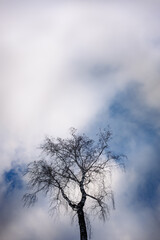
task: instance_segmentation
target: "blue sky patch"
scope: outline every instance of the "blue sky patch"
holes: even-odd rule
[[[21,190],[23,187],[23,169],[19,166],[15,166],[17,167],[12,168],[9,170],[4,172],[4,183],[6,184],[7,188],[7,194],[16,190]]]

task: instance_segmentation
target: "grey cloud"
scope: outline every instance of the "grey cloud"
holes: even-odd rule
[[[3,240],[9,239],[8,240],[14,239],[12,240],[41,240],[45,239],[52,240],[57,240],[68,239],[77,236],[77,233],[75,228],[72,229],[68,224],[68,220],[63,217],[62,221],[61,219],[56,220],[48,215],[48,211],[46,207],[46,201],[45,203],[41,197],[38,203],[35,207],[31,208],[23,208],[22,196],[26,190],[23,185],[23,188],[19,188],[19,182],[23,181],[22,176],[18,177],[19,173],[18,174],[17,166],[14,168],[5,173],[3,180],[0,184],[1,189],[0,194],[0,239]]]
[[[3,5],[0,24],[2,36],[0,42],[1,54],[0,61],[3,66],[1,73],[1,129],[0,151],[1,155],[1,173],[11,167],[11,163],[15,158],[15,151],[21,146],[25,149],[19,155],[19,162],[27,162],[33,160],[36,156],[37,152],[36,148],[45,134],[66,136],[69,126],[75,126],[81,130],[85,129],[93,131],[93,124],[105,125],[106,121],[110,122],[114,132],[119,136],[113,146],[118,150],[125,150],[127,145],[129,157],[132,159],[126,175],[121,178],[117,173],[114,186],[117,193],[117,208],[110,220],[104,225],[94,224],[95,239],[99,239],[98,233],[102,231],[101,239],[105,239],[107,234],[110,239],[136,240],[151,238],[154,230],[154,240],[158,239],[158,212],[159,207],[157,202],[159,191],[159,187],[157,183],[155,193],[155,209],[141,206],[137,200],[137,188],[141,184],[140,191],[144,192],[151,174],[158,176],[159,172],[158,150],[159,132],[159,62],[159,45],[154,43],[159,41],[159,1],[134,1],[134,4],[128,1],[104,1],[84,2],[80,1],[67,3],[38,4],[28,3],[23,5],[16,1],[17,5],[8,5],[2,1]],[[6,187],[3,183],[1,194],[1,204],[4,218],[3,222],[6,227],[1,238],[11,240],[14,236],[16,240],[29,239],[48,239],[54,240],[66,238],[65,233],[59,234],[53,229],[52,221],[47,218],[46,204],[43,205],[41,201],[37,208],[26,211],[18,205],[20,193],[5,202],[2,197]],[[135,206],[129,207],[134,193],[136,197]],[[156,170],[150,169],[154,162]],[[117,110],[114,104],[117,98]],[[127,86],[131,86],[127,93]],[[73,233],[66,233],[71,237]],[[122,93],[119,98],[117,93]]]
[[[115,192],[116,211],[112,212],[110,220],[102,231],[102,235],[107,235],[109,239],[138,239],[136,240],[145,239],[149,240],[150,238],[158,240],[160,232],[159,227],[160,220],[159,207],[160,170],[159,163],[159,143],[160,139],[159,132],[159,125],[156,124],[159,117],[160,110],[154,109],[147,105],[143,97],[141,85],[133,84],[127,87],[120,93],[116,96],[110,108],[109,114],[109,121],[115,134],[113,139],[112,148],[120,152],[127,154],[128,158],[126,162],[126,173],[123,174],[119,172],[116,173],[113,178],[113,184]],[[106,118],[105,109],[103,109],[102,114],[99,118],[105,125]],[[97,236],[101,228],[99,224],[96,231]]]

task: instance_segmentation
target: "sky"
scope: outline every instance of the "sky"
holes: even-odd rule
[[[48,201],[42,196],[34,207],[27,209],[23,207],[22,197],[26,190],[23,174],[26,164],[38,158],[39,154],[38,147],[46,135],[64,137],[68,136],[68,128],[76,127],[80,133],[85,133],[92,137],[99,129],[109,125],[113,133],[111,147],[115,152],[127,155],[125,172],[118,170],[113,170],[112,185],[115,197],[116,209],[111,211],[109,219],[104,223],[96,219],[91,220],[92,226],[92,240],[113,240],[158,240],[160,233],[160,162],[159,158],[160,154],[160,104],[160,32],[159,28],[160,16],[160,2],[156,0],[111,0],[74,0],[59,0],[33,1],[15,0],[0,0],[0,123],[0,240],[61,240],[78,239],[79,235],[78,224],[71,225],[70,219],[67,215],[52,217],[48,213]]]

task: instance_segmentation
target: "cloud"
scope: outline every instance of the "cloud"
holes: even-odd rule
[[[35,159],[39,153],[36,148],[46,134],[57,136],[67,136],[69,127],[74,126],[81,131],[85,130],[92,134],[96,128],[109,122],[115,134],[113,148],[118,151],[127,153],[130,160],[127,166],[127,173],[122,178],[117,173],[114,185],[118,204],[117,209],[112,218],[105,226],[107,230],[102,229],[103,234],[109,234],[109,239],[134,239],[150,239],[153,231],[155,239],[158,239],[158,220],[159,206],[157,201],[159,194],[159,152],[158,148],[159,136],[159,116],[160,112],[159,103],[159,60],[160,50],[159,15],[160,5],[158,0],[150,1],[91,1],[44,1],[11,1],[1,1],[0,20],[1,36],[0,45],[0,62],[2,66],[0,74],[1,79],[0,102],[1,128],[0,146],[1,160],[0,165],[2,188],[0,195],[1,206],[5,206],[3,212],[3,216],[7,215],[6,221],[2,220],[5,224],[3,239],[24,239],[28,233],[27,239],[53,239],[63,239],[65,232],[59,235],[52,229],[52,225],[45,212],[46,208],[42,209],[42,201],[38,207],[26,212],[14,202],[20,202],[14,194],[6,201],[4,197],[8,183],[4,181],[4,172],[12,176],[14,172],[12,162],[22,165]],[[22,195],[23,190],[18,189],[18,196]],[[16,208],[17,217],[12,212]],[[95,232],[95,240],[97,235],[98,228]]]
[[[126,164],[126,173],[123,174],[119,172],[115,173],[113,179],[113,188],[115,192],[116,211],[111,213],[110,221],[106,225],[106,233],[103,229],[103,236],[108,235],[109,239],[144,239],[148,239],[152,238],[158,240],[160,232],[159,231],[159,186],[160,188],[159,179],[160,172],[159,163],[159,141],[160,139],[157,122],[160,112],[148,106],[141,94],[141,86],[132,84],[125,89],[116,96],[110,107],[109,116],[109,121],[115,134],[113,139],[112,148],[120,152],[122,151],[126,153],[128,157]],[[105,112],[103,111],[100,117],[105,123]],[[95,234],[100,233],[99,224]],[[94,239],[98,239],[97,235]],[[94,228],[96,230],[96,223]]]
[[[40,6],[37,10],[28,7],[26,11],[15,10],[5,11],[2,28],[5,28],[2,43],[4,50],[4,82],[2,86],[2,100],[6,105],[2,107],[4,119],[2,123],[14,130],[13,134],[22,133],[19,135],[26,135],[26,129],[32,129],[32,134],[38,135],[39,132],[47,132],[53,129],[53,125],[63,127],[64,123],[63,119],[65,115],[65,128],[73,124],[79,127],[83,121],[86,125],[94,116],[106,99],[110,101],[116,92],[126,84],[129,80],[135,80],[143,83],[148,102],[153,105],[156,105],[158,96],[154,87],[154,98],[150,97],[151,82],[157,84],[158,73],[155,68],[158,57],[157,52],[147,38],[153,31],[151,27],[148,31],[145,22],[147,16],[143,11],[140,17],[135,10],[132,14],[131,9],[109,4],[100,4],[94,3],[93,6],[89,4],[72,3],[68,5],[64,4],[49,9],[47,4],[43,12]],[[34,136],[31,135],[29,141]]]
[[[40,239],[41,240],[46,239],[51,240],[56,239],[60,240],[64,239],[69,239],[78,235],[79,233],[69,225],[70,221],[65,215],[62,219],[57,216],[57,220],[49,216],[47,206],[46,208],[47,203],[44,199],[44,196],[39,196],[39,201],[34,208],[25,208],[23,205],[22,196],[26,190],[23,175],[23,166],[17,165],[16,166],[16,162],[9,171],[4,172],[2,181],[0,183],[0,209],[1,213],[0,218],[0,239],[3,240],[7,239],[20,240],[36,240]]]

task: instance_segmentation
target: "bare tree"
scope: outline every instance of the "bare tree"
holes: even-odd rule
[[[104,220],[105,220],[109,213],[109,201],[111,201],[114,208],[114,201],[113,194],[108,177],[110,177],[112,167],[123,164],[122,155],[115,155],[109,150],[109,146],[108,144],[111,137],[111,132],[108,130],[99,131],[97,135],[97,142],[89,138],[84,134],[80,135],[77,133],[76,129],[72,128],[70,134],[70,138],[65,139],[59,138],[56,139],[47,137],[41,146],[42,152],[41,159],[33,162],[29,164],[26,173],[28,176],[28,184],[32,191],[24,195],[24,202],[28,206],[36,202],[38,193],[43,192],[48,195],[49,193],[52,209],[56,210],[65,205],[70,207],[70,208],[78,218],[78,220],[80,231],[80,240],[87,240],[86,214],[89,210],[99,216]]]

